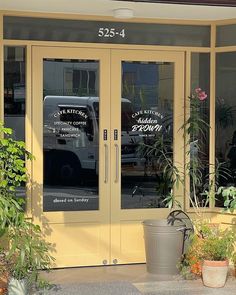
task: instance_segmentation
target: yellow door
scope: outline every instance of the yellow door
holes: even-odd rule
[[[53,244],[57,267],[107,264],[110,260],[110,185],[108,181],[109,171],[109,120],[108,111],[110,107],[110,69],[109,50],[98,50],[78,48],[73,49],[54,47],[34,47],[32,52],[33,68],[33,75],[32,79],[33,87],[32,99],[33,111],[33,153],[36,158],[33,164],[33,209],[34,221],[42,225],[47,240]]]
[[[168,152],[174,151],[173,159],[176,164],[183,163],[183,144],[180,127],[183,123],[184,97],[184,54],[180,52],[174,53],[162,51],[117,50],[111,52],[111,112],[112,116],[111,125],[111,154],[113,158],[111,165],[111,259],[112,263],[132,263],[145,262],[145,256],[142,221],[146,219],[157,219],[166,218],[169,212],[163,201],[170,188],[168,179],[163,179],[163,173],[158,162],[158,140],[162,139],[167,148]],[[175,196],[181,201],[183,200],[183,190],[180,186],[175,192]],[[152,146],[157,146],[153,151]]]
[[[182,115],[184,98],[183,76],[184,58],[182,53],[176,53],[149,51],[51,47],[41,47],[35,46],[32,51],[33,69],[32,85],[33,129],[33,153],[36,158],[33,163],[33,193],[32,204],[34,221],[41,225],[47,240],[53,244],[57,267],[95,265],[145,262],[142,222],[144,219],[165,217],[168,213],[162,202],[162,194],[155,188],[161,182],[161,172],[151,159],[141,150],[145,144],[153,144],[157,134],[162,134],[170,141],[175,153],[174,161],[183,162],[183,154],[181,148],[181,138],[177,133],[183,119]]]

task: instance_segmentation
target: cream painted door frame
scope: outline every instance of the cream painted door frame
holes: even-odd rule
[[[46,47],[33,46],[32,53],[32,78],[33,138],[33,153],[36,158],[33,164],[33,193],[32,202],[34,222],[41,224],[48,241],[55,245],[55,250],[53,254],[56,258],[56,267],[133,263],[144,262],[145,258],[142,225],[143,219],[158,218],[164,218],[168,213],[168,209],[121,209],[121,139],[115,140],[114,135],[115,129],[121,135],[121,61],[162,62],[174,63],[174,136],[175,162],[183,162],[184,158],[182,139],[178,132],[179,127],[182,123],[184,106],[184,53],[159,51],[76,48]],[[83,211],[73,211],[43,212],[43,59],[56,59],[95,60],[99,61],[99,166],[98,170],[99,180],[99,210]],[[183,188],[179,188],[175,195],[183,197]],[[104,130],[107,130],[107,139],[104,138]]]

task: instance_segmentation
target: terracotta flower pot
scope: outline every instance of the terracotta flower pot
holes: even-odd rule
[[[215,261],[205,260],[203,261],[202,270],[202,277],[204,285],[208,287],[217,288],[223,287],[225,284],[227,276],[229,263],[226,259],[226,261]]]

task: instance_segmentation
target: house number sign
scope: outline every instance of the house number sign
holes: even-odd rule
[[[25,40],[51,41],[74,42],[99,43],[124,44],[162,45],[187,46],[210,46],[210,26],[202,25],[195,26],[191,25],[177,24],[173,25],[169,24],[143,23],[120,22],[87,20],[58,19],[26,17],[4,16],[4,39]]]
[[[114,28],[102,27],[101,26],[98,30],[98,37],[103,38],[113,38],[118,36],[119,37],[125,38],[125,30],[124,28],[120,30],[118,30]]]

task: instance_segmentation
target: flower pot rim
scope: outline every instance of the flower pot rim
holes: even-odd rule
[[[228,259],[224,260],[210,260],[204,259],[203,262],[204,265],[207,266],[220,266],[218,267],[223,266],[221,267],[226,266],[230,265],[229,264],[229,260]]]

